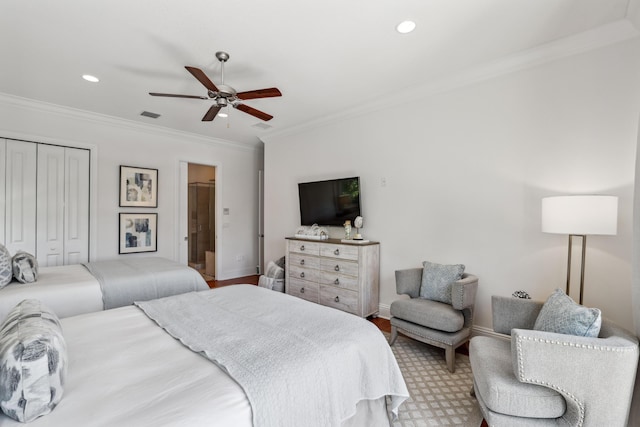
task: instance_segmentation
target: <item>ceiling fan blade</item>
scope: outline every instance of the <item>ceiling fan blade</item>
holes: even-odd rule
[[[207,112],[202,119],[202,121],[213,121],[221,108],[221,107],[218,106],[214,104]]]
[[[269,88],[257,90],[241,92],[237,93],[237,98],[244,100],[282,96],[282,93],[278,89],[274,87],[275,88]]]
[[[201,99],[209,99],[208,97],[200,96],[184,95],[176,94],[156,93],[149,92],[149,95],[155,96],[168,97],[186,98]]]
[[[203,71],[198,68],[187,66],[184,67],[202,84],[209,90],[216,92],[218,92],[218,88],[214,84],[206,75]]]
[[[244,112],[262,120],[267,121],[271,120],[274,117],[270,115],[254,108],[248,106],[244,104],[235,104],[234,107]]]

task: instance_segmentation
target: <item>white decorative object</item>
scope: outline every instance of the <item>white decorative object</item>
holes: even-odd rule
[[[325,240],[329,238],[329,234],[327,229],[325,227],[321,227],[316,224],[311,225],[313,226],[302,226],[298,228],[295,234],[295,237],[300,238],[310,239],[317,240]]]
[[[352,229],[350,220],[346,220],[344,224],[345,234],[345,238],[346,240],[350,240],[351,238],[351,229]]]
[[[354,225],[356,229],[356,234],[354,238],[356,240],[362,240],[362,237],[359,231],[359,229],[363,227],[363,220],[362,216],[357,216],[354,221]]]

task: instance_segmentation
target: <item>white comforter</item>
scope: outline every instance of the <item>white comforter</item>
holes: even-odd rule
[[[36,298],[41,300],[61,318],[103,310],[102,292],[99,282],[82,264],[40,268],[38,280],[32,283],[22,283],[15,281],[2,288],[0,294],[0,323],[4,320],[9,311],[22,300],[29,298]]]
[[[205,426],[236,427],[251,427],[251,409],[244,393],[237,383],[210,361],[186,348],[160,328],[136,306],[126,306],[121,308],[62,319],[61,323],[68,348],[69,362],[67,380],[62,400],[53,412],[27,424],[31,427],[86,427],[90,426],[119,427]],[[0,413],[0,427],[26,426]]]

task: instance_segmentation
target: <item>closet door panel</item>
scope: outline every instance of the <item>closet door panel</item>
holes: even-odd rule
[[[5,193],[6,179],[0,182],[0,244],[5,244],[5,210],[6,206],[5,199]],[[4,179],[5,178],[6,162],[6,139],[0,139],[0,177]]]
[[[5,245],[12,255],[20,250],[36,255],[36,180],[37,146],[33,143],[18,141],[6,141],[5,175],[6,179],[5,196]]]
[[[65,147],[44,145],[38,144],[37,200],[37,258],[40,266],[54,266],[63,265],[64,261],[64,206],[65,190],[64,185],[65,181]]]
[[[89,253],[89,154],[88,150],[81,149],[65,148],[65,207],[64,216],[65,220],[64,257],[64,264],[75,264],[87,262]]]

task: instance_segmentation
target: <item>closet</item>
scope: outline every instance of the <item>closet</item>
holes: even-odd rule
[[[0,239],[13,255],[20,250],[34,254],[40,266],[51,266],[86,262],[89,258],[89,172],[90,150],[6,139],[0,139],[0,177],[4,177],[4,184],[0,186]]]

